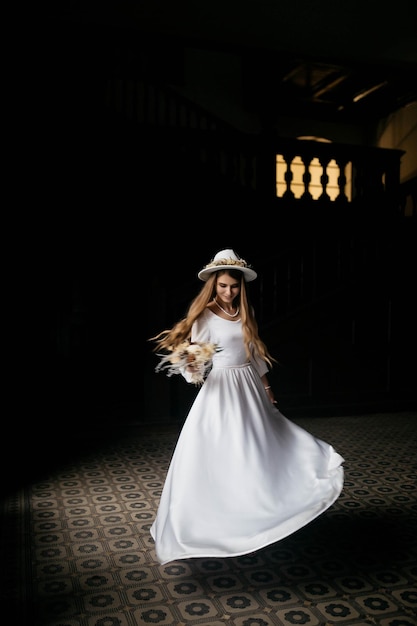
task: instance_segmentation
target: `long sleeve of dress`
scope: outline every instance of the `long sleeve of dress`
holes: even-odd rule
[[[206,343],[210,342],[210,331],[209,327],[205,322],[203,317],[199,317],[194,323],[192,327],[191,336],[191,342],[199,342]],[[192,372],[190,372],[184,367],[181,371],[184,378],[188,383],[192,383]]]

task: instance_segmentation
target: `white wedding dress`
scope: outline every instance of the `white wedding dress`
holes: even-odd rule
[[[245,352],[240,321],[225,320],[207,309],[193,327],[192,340],[217,343],[222,349],[213,356],[213,366],[197,395],[182,429],[170,463],[155,520],[150,528],[158,561],[162,564],[176,560],[194,557],[230,557],[250,553],[282,539],[314,520],[334,503],[343,488],[343,458],[327,443],[315,437],[282,415],[266,394],[260,377],[267,371],[266,364],[260,361],[248,362]]]

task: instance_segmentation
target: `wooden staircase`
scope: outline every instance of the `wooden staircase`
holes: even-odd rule
[[[199,287],[194,268],[214,253],[211,235],[219,224],[232,245],[251,260],[260,275],[251,292],[261,332],[279,362],[271,375],[280,406],[285,412],[319,414],[417,406],[415,308],[417,180],[402,186],[399,181],[401,152],[287,139],[266,131],[255,137],[230,127],[165,86],[136,85],[120,82],[108,85],[105,114],[96,127],[93,139],[100,138],[102,150],[95,149],[97,176],[109,184],[104,201],[116,207],[129,201],[129,214],[115,211],[107,228],[110,239],[116,229],[124,238],[122,257],[137,263],[136,251],[150,236],[160,254],[152,257],[148,271],[165,272],[167,259],[175,258],[185,283],[179,288],[176,280],[160,279],[158,285],[158,320],[152,311],[147,312],[143,336],[143,387],[136,385],[140,377],[130,352],[120,354],[119,346],[101,361],[95,346],[81,344],[74,366],[89,353],[89,371],[96,372],[95,388],[102,389],[100,372],[108,377],[109,396],[104,403],[136,403],[131,412],[138,421],[181,421],[196,391],[181,380],[168,379],[154,374],[155,359],[147,339],[180,316]],[[305,193],[298,199],[292,193],[290,172],[287,177],[287,193],[277,198],[275,171],[277,153],[289,164],[296,154],[305,166]],[[326,165],[331,159],[340,165],[339,198],[331,202],[326,193]],[[317,201],[310,198],[308,165],[314,158],[322,164],[322,195]],[[123,274],[127,291],[138,281],[133,263],[116,267]],[[352,163],[353,193],[350,201],[345,194],[344,167]],[[106,366],[119,359],[125,364],[118,381]],[[141,304],[132,297],[129,301],[131,320],[142,314]],[[85,379],[74,386],[91,388],[92,380],[86,372]],[[95,315],[102,319],[105,302],[97,301]],[[74,322],[69,319],[61,333],[70,335]],[[105,329],[95,342],[103,347],[107,340]],[[71,370],[73,350],[69,346],[65,360]],[[65,380],[78,379],[65,369]],[[95,216],[91,217],[91,231],[95,233]],[[90,322],[97,333],[97,319]],[[62,393],[74,396],[73,388]]]

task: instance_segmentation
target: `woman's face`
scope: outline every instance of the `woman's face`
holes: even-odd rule
[[[217,274],[216,285],[216,295],[225,303],[232,304],[233,300],[239,295],[241,282],[235,278],[231,276],[226,272]]]

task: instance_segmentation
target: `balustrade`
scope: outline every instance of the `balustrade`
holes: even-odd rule
[[[133,81],[123,81],[119,80],[108,83],[107,98],[108,106],[134,122],[161,141],[174,141],[189,153],[190,158],[198,160],[216,176],[225,177],[228,182],[255,192],[265,199],[276,198],[277,202],[315,201],[325,204],[347,205],[360,202],[376,205],[397,211],[402,208],[399,201],[400,161],[403,151],[317,141],[291,139],[275,136],[273,130],[266,136],[262,133],[256,135],[244,133],[233,128],[180,94],[163,86],[147,85]],[[278,169],[284,167],[284,173],[280,183]]]

